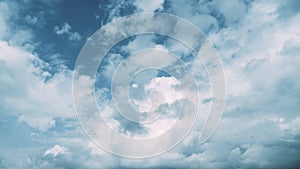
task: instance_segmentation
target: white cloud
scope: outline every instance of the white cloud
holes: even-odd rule
[[[145,85],[145,90],[148,91],[157,90],[163,93],[164,93],[165,101],[165,103],[171,104],[178,100],[182,99],[182,94],[181,96],[180,90],[177,85],[179,85],[177,80],[173,77],[158,77],[151,80],[150,83]],[[177,89],[176,87],[177,86]]]
[[[230,1],[220,1],[218,5],[218,10],[220,10],[223,15],[224,15],[226,23],[230,23],[238,21],[243,18],[245,17],[246,11],[246,6],[243,1],[239,0],[234,0]]]
[[[209,37],[216,46],[225,67],[226,83],[228,97],[224,117],[212,138],[204,144],[199,145],[200,123],[180,145],[171,151],[161,156],[148,159],[138,160],[123,159],[112,156],[96,148],[94,144],[80,141],[70,144],[68,135],[63,136],[62,143],[36,154],[36,150],[32,151],[28,161],[28,168],[101,168],[119,168],[124,167],[131,168],[137,166],[155,168],[170,168],[174,167],[187,168],[292,168],[298,167],[299,149],[299,137],[300,131],[299,104],[300,81],[298,76],[300,61],[298,56],[300,40],[299,23],[300,14],[292,10],[284,10],[274,1],[254,1],[246,6],[240,1],[235,1],[230,4],[226,2],[214,3],[201,1],[199,5],[188,2],[172,1],[171,7],[178,15],[190,20],[203,30],[209,30],[209,25],[221,30],[210,32]],[[55,117],[65,117],[74,118],[70,92],[70,70],[63,68],[53,76],[42,68],[47,68],[48,64],[40,60],[34,55],[1,42],[0,47],[0,72],[1,94],[0,98],[1,112],[14,115],[21,121],[33,127],[44,131],[56,125]],[[122,125],[109,114],[114,112],[112,105],[108,105],[102,109],[114,128],[118,128]],[[130,51],[139,50],[141,45],[147,47],[155,44],[151,42],[149,43],[137,38],[137,41],[129,43]],[[91,79],[81,76],[80,81],[87,91],[82,91],[82,95],[89,94],[94,91],[89,87],[92,83]],[[217,26],[219,21],[210,13],[219,11],[225,17],[226,27]],[[150,129],[157,132],[173,122],[166,118],[159,124]],[[200,62],[196,62],[191,65],[192,70],[200,74],[203,70]],[[153,82],[153,88],[160,86],[162,89],[172,91],[168,85]],[[120,61],[115,57],[106,69],[112,71],[116,66],[115,62]],[[203,91],[204,98],[209,98],[210,94],[207,90]],[[60,34],[67,34],[64,29],[58,28]],[[131,84],[134,90],[142,86]],[[50,142],[52,137],[47,135],[45,139]],[[282,1],[288,7],[293,8],[294,6]],[[150,59],[144,62],[156,62]],[[138,58],[135,62],[142,62]],[[233,7],[238,9],[232,12]],[[64,28],[70,32],[69,27]],[[132,147],[123,146],[124,149]],[[192,90],[189,96],[193,96]],[[2,165],[8,165],[4,161]],[[111,76],[108,72],[107,78]],[[90,100],[85,100],[88,104]],[[48,154],[41,158],[44,154]]]
[[[81,37],[79,33],[78,32],[74,32],[70,34],[69,39],[73,41],[77,41],[81,40]]]
[[[174,14],[185,19],[189,21],[195,25],[202,31],[206,33],[209,32],[207,31],[213,32],[219,29],[219,24],[218,26],[217,19],[209,13],[216,9],[210,9],[209,6],[213,6],[210,2],[203,4],[199,2],[193,1],[186,1],[180,0],[175,2],[171,0],[170,5],[173,12],[174,10]],[[200,10],[204,8],[208,8],[204,10]]]
[[[54,29],[56,34],[60,35],[69,33],[72,27],[67,23],[64,23],[62,27],[60,28],[59,26],[55,26]]]
[[[53,146],[55,147],[49,149],[44,152],[44,156],[50,155],[57,156],[59,154],[66,154],[70,153],[68,152],[69,150],[65,147],[57,145]]]
[[[71,84],[71,72],[62,66],[61,72],[58,72],[52,76],[49,72],[43,70],[50,66],[41,60],[36,56],[21,49],[9,46],[6,42],[1,42],[0,45],[1,52],[0,56],[1,70],[1,76],[0,80],[2,85],[1,90],[2,94],[0,98],[2,107],[5,113],[14,115],[19,117],[20,121],[23,121],[27,123],[31,126],[41,130],[46,130],[50,127],[53,127],[56,123],[52,120],[57,117],[74,117],[74,113],[72,107],[72,99],[70,86]]]
[[[134,83],[131,85],[131,87],[136,88],[138,88],[138,84]]]
[[[144,12],[154,12],[156,10],[162,10],[163,8],[163,6],[164,0],[160,0],[150,1],[152,2],[145,0],[135,0],[134,4],[138,9],[139,10],[140,10]]]
[[[130,52],[132,54],[140,50],[152,47],[155,47],[155,43],[153,41],[153,37],[154,39],[153,35],[140,35],[142,36],[137,36],[134,40],[129,42],[127,46],[123,47],[123,50],[127,52]]]
[[[28,45],[32,43],[31,40],[33,38],[33,34],[32,31],[28,30],[19,30],[13,35],[12,35],[9,41],[9,44],[13,46],[18,46],[23,47],[24,45],[25,49],[27,47],[29,50],[33,48],[30,48],[30,46],[26,46],[26,43]]]
[[[32,40],[34,36],[34,35],[31,29],[29,28],[24,27],[24,25],[20,26],[16,23],[15,23],[17,19],[16,15],[20,13],[20,9],[19,8],[16,4],[16,2],[6,1],[1,1],[0,4],[0,26],[1,24],[0,31],[0,40],[7,41],[8,41],[10,45],[15,46],[21,47],[29,51],[33,51],[37,43],[33,42]],[[33,19],[32,22],[35,20],[32,18],[30,19]],[[27,18],[26,20],[30,18],[25,17]]]
[[[104,13],[100,15],[104,16],[104,18],[101,22],[101,26],[103,23],[107,23],[117,18],[125,15],[129,15],[133,13],[134,13],[135,9],[133,4],[134,0],[129,0],[125,1],[121,0],[114,0],[107,3],[102,2],[104,1],[99,1],[99,6],[98,6],[102,12]]]
[[[71,25],[67,24],[69,23],[65,23],[61,26],[63,27],[55,26],[54,28],[55,34],[59,35],[63,35],[65,34],[67,35],[69,40],[76,41],[82,40],[81,39],[81,37],[79,33],[77,32],[73,32],[71,31],[72,29]]]

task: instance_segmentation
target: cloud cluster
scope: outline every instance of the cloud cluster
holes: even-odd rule
[[[17,48],[11,47],[5,42],[0,42],[0,46],[1,52],[0,56],[1,64],[1,90],[2,96],[0,97],[3,113],[18,115],[19,120],[26,122],[31,126],[42,130],[46,130],[55,125],[55,121],[53,119],[57,117],[65,117],[67,118],[74,117],[72,106],[70,84],[71,86],[71,72],[62,67],[59,73],[54,74],[54,75],[47,71],[49,65],[41,60],[36,56],[30,53]]]
[[[61,27],[57,26],[54,27],[54,30],[55,34],[59,35],[63,35],[65,34],[67,35],[69,40],[74,41],[78,41],[82,39],[80,38],[82,38],[78,32],[73,32],[71,31],[72,27],[67,23],[63,23],[63,25]]]
[[[277,168],[295,168],[299,167],[300,145],[300,126],[299,105],[300,81],[298,77],[300,48],[300,19],[299,4],[297,0],[279,2],[274,0],[262,1],[235,0],[231,1],[171,1],[165,0],[148,5],[143,1],[134,1],[131,5],[135,5],[138,11],[159,11],[172,13],[191,21],[204,32],[215,46],[223,62],[226,78],[227,100],[223,118],[212,138],[204,144],[199,144],[199,136],[201,132],[201,125],[197,126],[180,145],[162,156],[139,160],[134,160],[113,156],[101,150],[88,140],[77,127],[77,123],[68,123],[67,119],[76,119],[72,106],[72,95],[71,91],[72,71],[64,66],[56,67],[55,72],[51,71],[52,67],[33,53],[17,46],[21,43],[18,37],[28,36],[22,31],[13,39],[0,42],[0,93],[0,116],[1,136],[5,134],[4,128],[8,124],[20,129],[24,127],[30,131],[30,139],[37,139],[38,144],[23,151],[14,149],[13,146],[0,141],[0,146],[9,145],[8,149],[19,153],[14,157],[20,161],[15,167],[10,160],[14,155],[0,149],[0,168],[87,168],[132,168],[138,166],[142,168]],[[126,48],[121,48],[123,52],[131,53],[145,47],[157,47],[154,38],[137,37],[128,43]],[[9,27],[7,19],[10,14],[9,7],[4,1],[0,3],[0,38],[8,37]],[[101,73],[105,78],[110,78],[114,69],[123,58],[115,53],[108,56],[110,60]],[[70,25],[66,23],[54,28],[57,35],[67,35],[70,40],[81,40],[80,34],[73,33]],[[165,46],[176,53],[184,55],[183,60],[190,54],[185,48],[169,40],[163,40],[160,45]],[[161,83],[169,77],[157,77],[155,81],[150,79],[148,87],[159,86],[164,90],[173,90],[168,83]],[[195,72],[199,72],[199,79],[206,79],[204,69],[200,62],[190,62],[190,68]],[[209,101],[208,87],[203,81],[203,104]],[[71,131],[63,131],[63,134],[59,134],[60,123],[68,124]],[[129,5],[120,3],[115,10],[116,16],[120,15],[120,9]],[[130,130],[144,130],[138,126],[123,125]],[[110,106],[102,108],[107,113],[115,111]],[[108,88],[97,91],[99,95],[107,94]],[[15,118],[17,123],[13,125],[8,122],[11,117]],[[82,84],[86,85],[90,80],[82,78]],[[137,89],[141,85],[133,83],[132,88]],[[116,121],[108,121],[113,125],[120,127]],[[100,103],[105,103],[106,98],[99,98]],[[107,120],[113,120],[114,116],[107,115]],[[171,102],[179,96],[169,97]],[[142,110],[144,103],[137,103]],[[23,136],[18,132],[20,139]],[[62,130],[68,130],[65,126]],[[152,130],[157,130],[160,126]]]

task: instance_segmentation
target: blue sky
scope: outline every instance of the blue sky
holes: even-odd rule
[[[60,169],[71,168],[90,169],[99,168],[198,168],[298,168],[300,152],[300,82],[298,73],[300,61],[300,2],[296,0],[214,0],[210,1],[204,0],[177,1],[161,0],[98,1],[62,0],[39,1],[29,0],[12,1],[8,0],[0,0],[0,169],[37,168],[41,169],[54,168]],[[91,35],[104,25],[120,17],[139,12],[158,12],[172,14],[188,20],[203,32],[215,48],[222,62],[226,84],[226,102],[222,119],[212,137],[204,144],[199,144],[199,136],[212,99],[209,77],[203,64],[196,59],[188,48],[179,41],[164,36],[147,34],[129,38],[117,44],[106,56],[97,71],[94,88],[90,88],[94,81],[85,77],[75,79],[89,92],[96,92],[98,106],[106,121],[114,130],[131,137],[152,137],[168,129],[168,124],[173,124],[181,97],[178,93],[179,88],[168,72],[149,70],[136,76],[129,85],[130,89],[131,104],[135,105],[134,109],[144,112],[150,110],[145,94],[155,88],[172,93],[164,98],[167,103],[155,105],[159,109],[168,108],[160,122],[147,126],[129,122],[116,113],[112,100],[112,77],[119,64],[127,60],[128,65],[134,66],[130,57],[137,51],[148,48],[157,48],[170,51],[188,66],[188,70],[193,72],[201,95],[199,104],[204,116],[197,123],[185,139],[172,150],[160,156],[139,160],[118,157],[100,149],[86,136],[77,119],[72,96],[72,78],[76,60],[82,47]],[[171,64],[168,68],[176,66],[175,61],[168,59]],[[143,61],[148,64],[158,61],[151,59]],[[193,90],[183,90],[192,96]],[[183,73],[181,78],[187,77]]]

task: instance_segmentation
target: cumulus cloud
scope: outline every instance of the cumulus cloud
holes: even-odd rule
[[[1,70],[1,85],[2,83],[1,91],[3,95],[0,97],[2,110],[6,113],[9,114],[13,113],[14,115],[18,116],[19,120],[27,123],[31,126],[42,130],[46,130],[55,125],[54,117],[74,117],[71,98],[71,90],[69,87],[71,84],[71,72],[65,68],[62,67],[60,72],[53,75],[47,71],[49,65],[41,60],[36,56],[24,50],[9,46],[5,41],[0,43],[1,52],[0,56]]]
[[[71,31],[72,29],[71,25],[67,24],[69,23],[63,23],[63,25],[61,27],[57,26],[54,27],[54,30],[55,34],[60,35],[67,35],[69,40],[73,41],[77,41],[81,40],[81,37],[79,33],[77,32],[73,32]]]
[[[228,97],[224,117],[218,129],[213,137],[209,142],[199,146],[196,137],[191,137],[187,145],[195,142],[196,152],[186,155],[189,149],[184,143],[168,155],[161,157],[167,163],[154,159],[148,163],[143,161],[144,166],[150,167],[159,166],[171,167],[178,166],[189,168],[224,168],[233,167],[249,168],[253,167],[260,168],[285,167],[290,168],[297,166],[296,157],[299,152],[298,136],[299,126],[294,125],[298,118],[298,99],[299,81],[295,78],[298,71],[299,58],[298,60],[299,33],[298,26],[299,13],[297,11],[282,21],[282,7],[275,2],[259,1],[250,2],[235,1],[235,3],[229,4],[222,3],[204,4],[207,8],[203,13],[219,20],[219,16],[212,16],[214,10],[224,17],[226,27],[220,22],[214,22],[219,32],[210,32],[209,37],[216,46],[224,65],[227,82],[227,91]],[[190,20],[203,30],[207,32],[208,28],[201,26],[201,20],[197,18],[197,10],[202,7],[192,6],[192,2],[187,4],[171,2],[172,9],[177,9],[175,13]],[[123,166],[138,165],[138,162],[131,162],[124,160]],[[238,8],[236,16],[229,12],[232,8]],[[295,158],[282,158],[283,153],[287,157],[295,157]],[[180,159],[180,164],[173,161],[175,159]],[[200,133],[195,131],[190,135],[196,135]],[[186,11],[195,11],[196,14]],[[194,64],[195,68],[200,65]]]

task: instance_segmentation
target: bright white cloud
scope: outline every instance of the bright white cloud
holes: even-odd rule
[[[163,8],[163,6],[164,0],[160,0],[150,1],[152,2],[145,0],[135,0],[134,5],[140,10],[144,12],[154,12],[156,10],[162,10]]]
[[[53,146],[55,147],[49,149],[44,152],[44,156],[50,155],[57,156],[59,154],[68,154],[68,149],[65,147],[57,145]]]
[[[180,90],[177,85],[179,85],[177,80],[173,77],[158,77],[151,80],[150,83],[145,85],[145,90],[148,91],[156,90],[161,92],[164,93],[165,102],[169,104],[171,104],[178,100],[182,99],[182,96]],[[176,87],[177,86],[177,89]]]
[[[41,130],[46,130],[50,127],[54,127],[55,123],[54,118],[59,117],[74,117],[74,113],[72,107],[72,103],[71,88],[69,87],[71,84],[71,72],[63,67],[62,66],[61,71],[53,75],[43,69],[47,69],[49,65],[41,60],[36,56],[21,49],[9,46],[6,42],[1,42],[0,44],[1,54],[0,52],[1,74],[2,74],[0,80],[2,85],[1,90],[2,94],[0,98],[2,107],[6,113],[18,116],[20,120],[26,122],[31,126]]]

